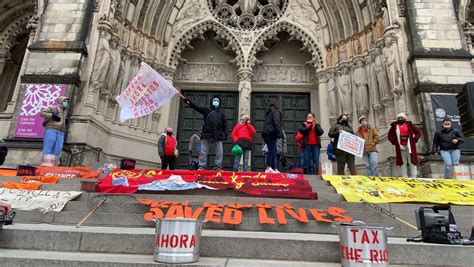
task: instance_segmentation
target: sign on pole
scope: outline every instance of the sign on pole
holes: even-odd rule
[[[121,109],[120,112],[120,120],[122,123],[127,120],[144,116],[153,112],[171,99],[178,91],[165,79],[147,64],[142,61],[140,70],[125,90],[116,99]]]
[[[354,155],[358,157],[362,158],[364,150],[365,140],[357,136],[345,131],[342,131],[342,133],[340,133],[337,145],[337,148],[341,150]]]

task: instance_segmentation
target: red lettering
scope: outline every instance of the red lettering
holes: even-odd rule
[[[340,222],[351,222],[354,220],[351,217],[343,215],[346,211],[342,208],[336,207],[329,207],[327,211],[329,215],[331,215],[335,217],[335,219],[333,220]]]
[[[167,211],[165,218],[171,218],[184,217],[184,215],[183,206],[179,205],[173,205],[168,209],[168,213]]]
[[[360,258],[363,250],[361,249],[355,249],[354,252],[354,259],[357,263],[361,263],[363,262]]]
[[[185,208],[184,206],[185,218],[192,218],[197,219],[199,217],[203,210],[203,207],[201,207],[197,208],[194,212],[192,212],[192,208],[187,206]]]
[[[364,230],[363,233],[361,242],[362,244],[366,243],[370,244],[370,241],[366,230]]]
[[[350,230],[353,234],[353,242],[356,243],[357,243],[356,234],[359,230],[358,229],[354,229],[354,228]]]
[[[354,260],[353,248],[347,247],[345,247],[346,258],[350,260]]]
[[[166,235],[166,237],[163,233],[161,236],[160,248],[161,247],[168,247],[169,243],[169,235]]]
[[[187,242],[189,237],[187,236],[189,235],[182,235],[180,241],[180,248],[187,248],[187,243],[185,242]]]
[[[191,248],[195,247],[196,242],[195,235],[192,235],[191,238],[190,245],[189,243],[189,248]]]
[[[378,233],[380,232],[376,231],[373,231],[372,229],[371,233],[372,231],[373,238],[372,243],[375,244],[380,244],[379,240],[378,239]]]
[[[285,215],[284,210],[282,207],[275,207],[275,209],[277,217],[278,223],[281,224],[285,225],[287,224],[287,220]]]
[[[377,250],[371,249],[370,252],[370,260],[372,263],[377,262],[378,262],[378,254],[379,254]]]
[[[293,209],[286,209],[287,213],[291,216],[299,221],[299,222],[308,223],[309,221],[307,217],[307,215],[304,209],[300,208],[298,209],[298,213],[297,215]]]
[[[332,222],[334,221],[325,218],[323,217],[327,214],[320,209],[309,209],[309,211],[313,217],[314,217],[316,221],[321,222]]]
[[[172,248],[176,248],[178,245],[178,236],[176,235],[172,235],[170,239],[170,245]]]

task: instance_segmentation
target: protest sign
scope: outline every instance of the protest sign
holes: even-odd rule
[[[120,112],[120,120],[122,123],[128,119],[141,117],[151,113],[170,100],[174,95],[178,93],[176,89],[165,79],[147,64],[142,62],[140,70],[125,90],[116,99],[121,109]]]
[[[62,210],[67,202],[79,196],[83,192],[69,191],[60,191],[38,190],[24,190],[10,189],[0,188],[0,200],[10,203],[13,209],[30,211],[33,210],[37,210],[47,213],[45,212],[53,211],[58,212]]]
[[[450,179],[425,179],[394,177],[340,176],[322,175],[323,179],[330,182],[332,186],[336,189],[337,193],[343,195],[348,202],[390,203],[399,203],[408,202],[446,204],[469,205],[474,205],[474,180],[465,181]]]
[[[340,133],[337,145],[337,148],[341,150],[354,155],[358,157],[362,158],[364,150],[364,148],[365,140],[357,136],[345,131],[342,131],[342,133]]]

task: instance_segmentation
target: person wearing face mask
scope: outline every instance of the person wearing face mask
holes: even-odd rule
[[[360,126],[356,134],[356,135],[365,140],[364,150],[363,157],[364,162],[368,170],[368,176],[378,176],[378,154],[376,146],[379,142],[379,134],[377,129],[373,127],[369,124],[366,116],[361,116],[359,119]]]
[[[419,161],[416,148],[416,144],[421,137],[421,133],[414,124],[410,121],[406,121],[406,114],[402,112],[397,115],[397,121],[392,123],[388,133],[388,140],[395,146],[396,154],[396,165],[401,167],[402,177],[408,177],[408,173],[407,164],[410,169],[411,178],[417,178],[417,166],[419,165]]]
[[[453,128],[451,119],[445,118],[442,123],[442,130],[436,131],[433,142],[432,153],[436,155],[440,153],[445,165],[445,172],[444,177],[448,179],[452,178],[452,165],[458,165],[460,160],[460,149],[459,147],[463,140],[461,133],[456,129]]]
[[[301,145],[303,150],[304,158],[303,162],[305,173],[310,175],[314,175],[318,173],[319,165],[319,160],[321,145],[321,141],[320,137],[324,132],[324,131],[319,124],[315,122],[315,114],[310,112],[307,116],[306,122],[302,123],[301,127],[297,131],[303,135]]]
[[[46,128],[43,141],[43,148],[42,152],[43,156],[48,155],[56,155],[56,163],[59,158],[61,153],[64,141],[64,133],[66,129],[66,121],[69,105],[69,98],[61,95],[58,99],[58,104],[55,106],[51,106],[46,108],[41,111],[40,116],[44,118],[43,126]]]
[[[241,157],[243,156],[243,171],[248,173],[249,169],[249,158],[250,152],[252,148],[253,137],[255,136],[256,132],[255,128],[250,122],[249,115],[242,115],[239,123],[235,127],[232,133],[232,138],[233,142],[241,147],[243,152],[242,155],[236,155],[234,161],[233,167],[233,171],[238,171],[238,165],[239,167]]]
[[[160,157],[162,163],[161,168],[163,170],[169,169],[170,170],[174,170],[176,165],[177,154],[177,150],[176,148],[177,144],[177,140],[173,135],[172,128],[166,128],[164,133],[160,135],[158,142],[158,153]]]
[[[228,132],[228,128],[224,110],[221,107],[222,102],[220,98],[214,95],[211,99],[209,108],[197,106],[186,97],[183,98],[183,101],[192,108],[203,115],[204,120],[204,124],[202,128],[201,139],[201,152],[199,158],[199,170],[205,170],[207,167],[207,162],[210,146],[212,144],[214,144],[216,153],[215,162],[215,170],[222,171],[223,155],[223,143],[227,138]]]
[[[357,175],[355,164],[355,156],[339,149],[337,147],[338,142],[340,133],[344,131],[354,134],[353,130],[349,124],[349,120],[347,115],[343,114],[338,117],[336,124],[332,126],[328,134],[330,138],[334,138],[334,155],[336,156],[337,168],[337,175],[344,175],[345,166],[347,165],[350,171],[351,175]]]

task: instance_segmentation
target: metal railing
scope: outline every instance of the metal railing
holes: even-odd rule
[[[74,156],[85,153],[85,152],[94,151],[98,151],[97,158],[97,162],[99,162],[102,150],[100,147],[94,147],[96,148],[92,148],[76,152],[71,153],[68,157],[67,164],[66,166],[70,167],[71,161],[73,156]]]

